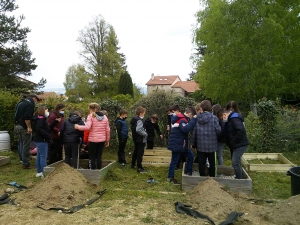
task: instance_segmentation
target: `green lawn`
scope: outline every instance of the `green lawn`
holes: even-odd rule
[[[144,174],[138,174],[135,169],[131,169],[130,164],[124,167],[117,166],[107,173],[106,177],[101,182],[99,186],[99,190],[106,189],[108,193],[103,196],[104,199],[130,199],[134,196],[149,198],[159,198],[166,193],[171,202],[176,199],[176,201],[184,199],[180,186],[175,186],[167,182],[167,177],[168,167],[147,167],[148,173]],[[276,199],[280,198],[285,199],[291,196],[290,177],[283,173],[255,172],[250,172],[248,173],[251,178],[253,183],[252,192],[253,197],[267,199]],[[8,187],[7,183],[14,181],[25,186],[30,186],[41,180],[35,177],[35,169],[23,170],[20,163],[16,152],[12,151],[7,151],[5,152],[0,152],[0,155],[5,156],[10,156],[11,160],[11,163],[0,167],[0,187],[3,191]],[[300,152],[291,152],[287,153],[283,153],[283,155],[295,164],[300,165]],[[117,154],[111,150],[106,150],[103,156],[103,159],[116,160]],[[230,166],[231,164],[229,151],[224,151],[224,161],[225,165]],[[159,182],[148,184],[147,181],[151,177],[152,177]],[[176,171],[176,177],[181,182],[181,170]],[[130,162],[129,157],[126,161]]]

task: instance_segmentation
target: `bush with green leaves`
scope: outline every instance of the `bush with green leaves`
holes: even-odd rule
[[[273,103],[267,102],[269,103],[260,104],[257,110],[261,113],[261,117],[251,112],[248,115],[245,119],[246,130],[249,141],[249,145],[248,152],[277,152],[298,151],[300,148],[300,111],[295,108],[286,106],[281,108],[278,104],[274,102]],[[267,111],[270,109],[271,110],[271,115],[269,119],[273,118],[273,121],[262,121],[263,116],[262,109],[265,107],[269,109],[264,111],[264,116],[268,115]],[[271,135],[267,135],[266,132],[272,132]],[[273,126],[270,128],[265,126]],[[266,140],[267,137],[271,140]]]
[[[290,151],[298,151],[300,148],[300,112],[298,109],[291,107],[285,106],[287,107],[284,107],[279,110],[279,114],[277,116],[277,122],[275,136],[275,149],[278,149],[279,152]]]
[[[14,127],[14,117],[17,103],[18,103],[21,98],[20,96],[12,94],[13,93],[2,90],[0,92],[0,106],[1,104],[0,111],[0,130],[2,131],[6,131],[10,134],[11,140],[11,147],[14,148],[17,146],[17,136],[13,133]]]
[[[263,133],[258,116],[253,113],[254,112],[249,112],[248,116],[245,119],[245,127],[247,132],[247,136],[249,141],[249,146],[247,150],[247,151],[254,152],[262,152],[262,148],[263,138],[262,133]]]
[[[275,102],[271,100],[267,100],[266,98],[263,98],[258,101],[258,103],[254,105],[257,107],[257,113],[259,120],[259,122],[263,132],[262,135],[262,145],[261,147],[264,152],[272,152],[274,147],[275,139],[275,132],[277,121],[276,119],[278,114],[277,107]]]

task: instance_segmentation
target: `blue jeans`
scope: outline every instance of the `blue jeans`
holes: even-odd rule
[[[170,164],[168,174],[168,178],[174,179],[175,168],[182,153],[187,159],[186,167],[184,172],[187,173],[192,173],[192,168],[194,159],[194,155],[192,151],[189,148],[187,152],[172,152],[172,155]]]
[[[224,142],[218,142],[217,147],[217,155],[218,165],[223,165],[223,156]]]
[[[232,149],[232,165],[234,169],[236,177],[236,179],[242,179],[242,171],[241,158],[244,153],[246,150],[248,146],[244,146],[234,149]]]
[[[39,173],[43,172],[44,167],[48,166],[47,165],[48,146],[48,143],[46,142],[35,142],[37,148],[36,163],[36,167],[37,173]]]

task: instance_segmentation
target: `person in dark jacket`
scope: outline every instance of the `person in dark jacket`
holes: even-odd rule
[[[36,172],[36,177],[40,177],[42,178],[44,177],[43,172],[44,167],[47,166],[47,162],[48,142],[49,144],[51,138],[49,132],[49,128],[48,124],[46,120],[49,115],[48,109],[44,106],[39,106],[37,110],[37,114],[35,118],[34,117],[35,123],[35,129],[34,142],[37,148],[36,163],[36,168],[37,174]]]
[[[185,116],[186,115],[181,114],[179,105],[175,105],[172,107],[175,115],[173,115],[171,121],[172,125],[170,135],[168,142],[168,149],[172,151],[172,155],[168,173],[168,181],[176,185],[181,184],[174,178],[175,168],[181,154],[183,154],[187,159],[186,171],[184,172],[188,175],[192,175],[192,166],[194,158],[194,154],[189,147],[188,140],[188,134],[194,127],[196,122],[196,118],[191,114],[188,115],[191,119],[189,123]]]
[[[28,97],[23,99],[17,104],[14,118],[15,122],[14,132],[18,135],[20,147],[20,153],[22,156],[22,161],[23,169],[28,169],[32,168],[30,165],[30,146],[32,139],[32,127],[31,122],[34,112],[35,105],[36,103],[39,99],[37,95],[35,94],[30,94],[27,96]]]
[[[218,136],[217,152],[217,157],[218,165],[224,165],[223,160],[223,151],[225,143],[224,129],[225,125],[224,121],[223,120],[223,114],[224,114],[226,110],[221,107],[221,105],[217,104],[212,106],[212,111],[213,115],[217,116],[219,120],[219,124],[221,128],[221,131],[219,135]]]
[[[198,152],[198,162],[199,172],[200,176],[206,176],[205,169],[206,159],[208,159],[209,165],[209,177],[216,177],[215,157],[215,153],[217,150],[217,137],[221,131],[221,127],[220,127],[218,118],[211,113],[211,104],[209,100],[205,100],[200,103],[200,106],[203,112],[197,115],[197,124],[195,128],[194,137],[191,138],[191,145],[195,145]]]
[[[233,168],[234,168],[236,179],[241,179],[242,177],[242,171],[241,158],[247,148],[249,143],[248,140],[245,128],[243,116],[240,113],[237,105],[235,101],[231,101],[227,103],[226,110],[228,110],[228,114],[224,115],[225,127],[226,143],[230,149],[231,153],[232,163]]]
[[[119,115],[119,116],[115,121],[115,122],[117,133],[119,143],[118,150],[118,158],[120,165],[124,166],[127,163],[125,157],[125,149],[128,137],[128,126],[126,122],[126,120],[128,113],[125,109],[121,109]]]
[[[131,168],[135,168],[135,164],[137,161],[137,172],[142,173],[147,173],[147,172],[142,166],[142,161],[144,153],[145,144],[147,140],[147,133],[145,127],[144,129],[143,119],[146,112],[146,109],[142,107],[137,107],[136,112],[136,116],[133,117],[130,122],[132,133],[133,140],[135,148],[133,153],[132,156]]]
[[[61,140],[64,146],[65,154],[65,163],[69,165],[70,165],[70,161],[72,157],[72,167],[78,169],[79,165],[78,166],[79,161],[78,161],[80,145],[81,145],[83,138],[83,131],[78,131],[80,130],[75,129],[74,125],[76,124],[80,125],[84,125],[84,123],[82,119],[81,120],[82,114],[78,111],[73,112],[75,113],[70,113],[70,115],[68,119],[64,121],[64,122],[61,128],[60,133]]]
[[[52,164],[58,161],[62,160],[62,145],[60,137],[60,130],[62,125],[64,121],[64,117],[65,105],[63,104],[57,104],[54,110],[50,112],[50,115],[48,119],[48,125],[53,129],[50,129],[50,134],[52,141],[49,147],[48,157],[49,161],[49,164]],[[55,126],[52,126],[54,122]]]
[[[157,115],[158,114],[153,114],[151,117],[146,119],[144,123],[145,128],[148,135],[147,138],[147,148],[145,149],[153,149],[154,145],[155,131],[156,131],[158,135],[159,135],[162,140],[163,136],[158,125],[158,121],[159,119]]]

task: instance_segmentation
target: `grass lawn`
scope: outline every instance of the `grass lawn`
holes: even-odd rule
[[[175,186],[167,182],[168,167],[147,167],[148,173],[142,174],[138,174],[135,169],[131,169],[129,164],[124,167],[118,166],[109,171],[104,179],[100,183],[99,190],[106,189],[107,191],[103,198],[111,200],[116,199],[128,200],[138,196],[139,198],[158,199],[163,196],[172,202],[177,201],[183,201],[185,197],[180,186]],[[285,199],[291,196],[290,177],[283,173],[255,172],[247,172],[253,181],[252,193],[253,197],[267,199]],[[0,167],[0,187],[3,193],[8,186],[7,183],[14,181],[20,184],[27,186],[33,185],[41,179],[35,178],[35,170],[23,170],[20,163],[16,151],[7,151],[5,152],[0,152],[0,155],[5,156],[10,156],[11,160],[10,164],[6,165]],[[300,152],[291,152],[282,154],[295,164],[300,165]],[[117,155],[113,150],[104,151],[103,159],[116,160]],[[231,164],[229,151],[224,151],[224,161],[225,165],[230,166]],[[177,180],[181,181],[181,170],[175,172]],[[159,182],[147,184],[147,181],[151,177],[152,177]],[[103,202],[101,207],[105,207]],[[126,161],[130,162],[129,157]]]

